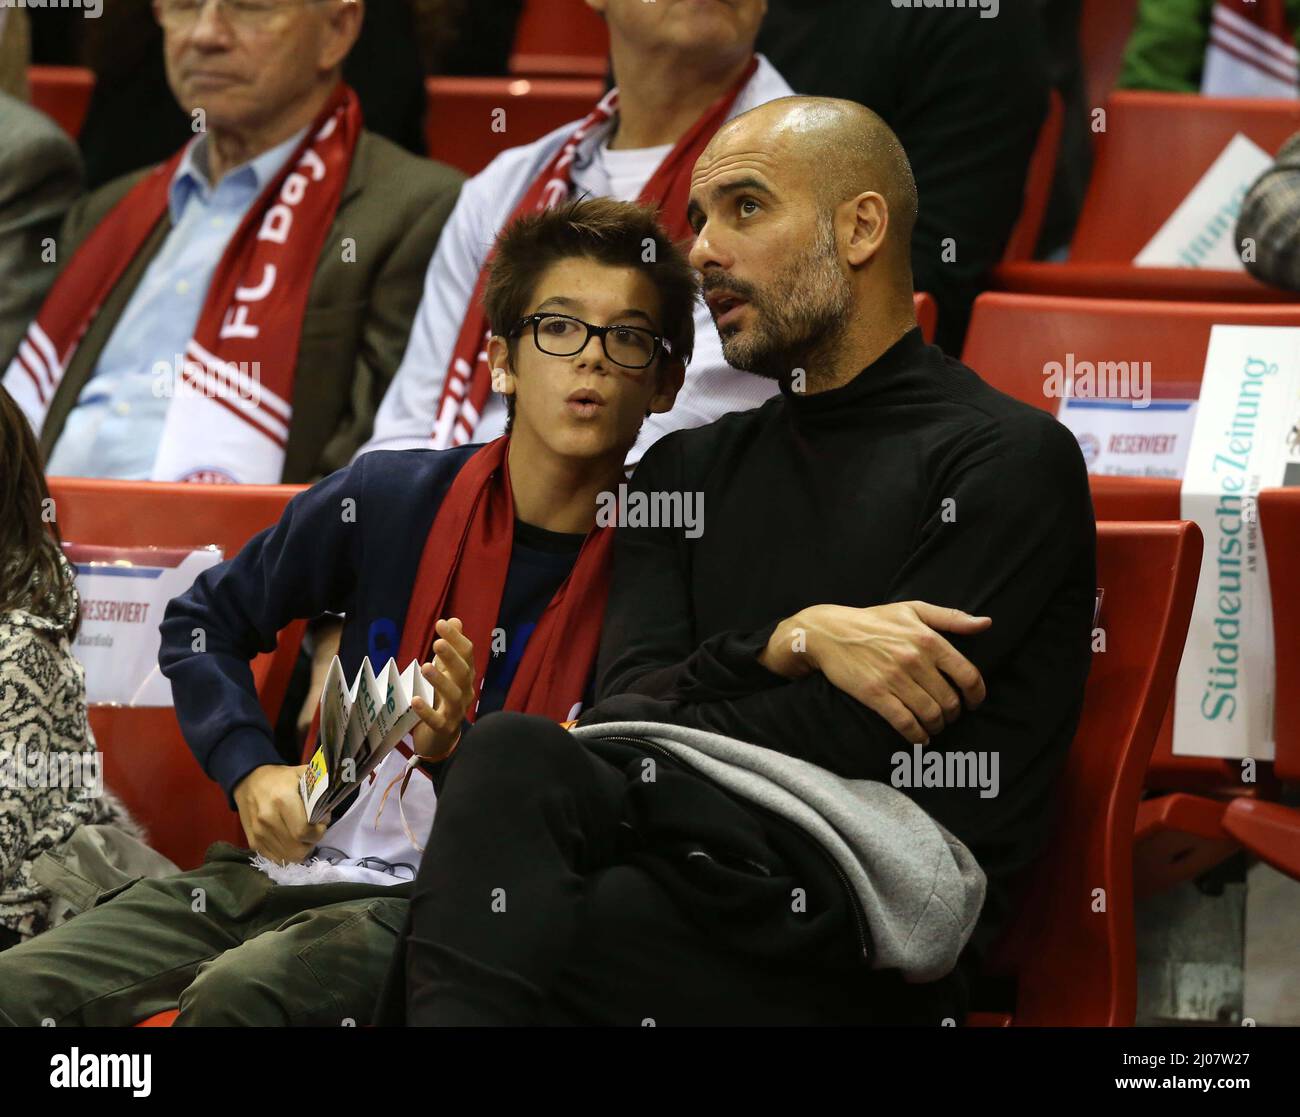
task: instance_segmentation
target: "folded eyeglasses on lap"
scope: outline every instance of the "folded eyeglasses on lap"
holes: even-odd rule
[[[276,15],[294,8],[319,5],[325,3],[352,3],[354,0],[213,0],[220,13],[231,26],[237,29],[255,29],[261,27]],[[156,20],[166,28],[185,29],[197,22],[208,0],[154,0],[153,7]]]
[[[648,329],[618,324],[603,326],[594,325],[572,316],[552,313],[536,313],[520,319],[508,336],[515,337],[531,324],[535,345],[543,352],[557,356],[572,356],[582,351],[593,334],[599,337],[606,357],[612,362],[622,367],[639,370],[649,367],[661,352],[671,355],[672,347],[668,340]]]

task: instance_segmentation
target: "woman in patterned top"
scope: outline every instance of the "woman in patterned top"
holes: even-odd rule
[[[46,930],[51,896],[31,877],[31,865],[40,854],[65,842],[81,824],[113,823],[134,829],[124,807],[103,788],[94,741],[87,720],[83,670],[70,649],[79,623],[79,601],[70,567],[59,545],[35,439],[23,415],[0,387],[0,951]]]

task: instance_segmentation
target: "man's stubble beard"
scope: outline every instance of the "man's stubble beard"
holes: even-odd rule
[[[817,239],[808,252],[783,269],[775,281],[748,296],[756,321],[751,330],[722,337],[723,356],[731,366],[778,382],[790,379],[795,368],[803,368],[808,382],[814,383],[830,372],[830,357],[836,352],[846,331],[853,297],[849,282],[840,269],[833,225],[828,221],[821,225]]]

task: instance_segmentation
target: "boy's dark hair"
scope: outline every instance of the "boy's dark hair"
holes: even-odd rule
[[[507,337],[518,321],[529,312],[539,278],[558,261],[579,257],[612,266],[631,266],[645,271],[660,295],[660,332],[671,345],[673,358],[688,363],[694,345],[694,315],[698,298],[698,280],[686,257],[659,224],[654,207],[604,198],[572,200],[550,209],[521,216],[501,231],[496,242],[483,299],[492,334]],[[513,422],[514,396],[507,397],[508,417]]]

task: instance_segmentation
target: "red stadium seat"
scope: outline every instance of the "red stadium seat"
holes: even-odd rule
[[[977,298],[961,357],[991,385],[1019,400],[1056,414],[1060,400],[1044,395],[1045,365],[1073,353],[1076,361],[1150,360],[1153,394],[1198,394],[1211,329],[1214,324],[1300,326],[1300,304],[1263,305],[1162,302],[1075,298],[990,292]],[[1127,508],[1097,508],[1099,518],[1148,518],[1129,515]]]
[[[1013,262],[995,269],[995,285],[1003,290],[1086,297],[1221,301],[1288,302],[1297,296],[1260,283],[1244,272],[1171,267],[1135,267],[1132,262],[1194,186],[1236,133],[1241,132],[1269,152],[1276,152],[1290,135],[1300,130],[1300,101],[1211,98],[1184,94],[1123,92],[1114,94],[1107,103],[1106,131],[1097,136],[1093,174],[1066,263]],[[1153,166],[1152,137],[1159,136],[1161,150],[1178,154]]]
[[[996,389],[1055,414],[1059,401],[1044,394],[1044,365],[1073,353],[1076,360],[1150,360],[1153,394],[1198,396],[1211,329],[1214,324],[1300,326],[1300,304],[1269,305],[1151,302],[987,293],[976,300],[962,358]],[[1175,520],[1181,516],[1180,483],[1174,480],[1093,476],[1090,483],[1098,519]],[[1162,730],[1147,777],[1151,788],[1213,791],[1240,786],[1239,765],[1223,759],[1173,756],[1171,718]],[[1267,777],[1260,790],[1271,787]]]
[[[527,0],[518,24],[509,69],[513,75],[592,77],[603,79],[607,71],[609,47],[607,27],[603,18],[581,0]]]
[[[483,169],[501,151],[535,141],[561,125],[583,119],[605,92],[603,83],[596,79],[433,77],[425,79],[427,96],[426,138],[429,155],[472,175]]]
[[[1081,722],[1059,783],[1054,832],[1020,892],[1012,922],[990,957],[989,973],[1016,979],[1016,1001],[1012,1024],[1038,1026],[1132,1026],[1136,1015],[1136,964],[1133,881],[1134,824],[1144,771],[1171,695],[1191,613],[1202,553],[1202,535],[1194,523],[1099,523],[1097,529],[1098,584],[1103,587],[1102,624],[1108,634],[1107,651],[1094,654]],[[1004,1014],[977,1012],[967,1020],[970,1025],[1007,1024]]]
[[[1033,259],[1052,191],[1064,124],[1064,110],[1062,98],[1056,90],[1051,90],[1048,116],[1042,126],[1027,173],[1021,212],[1004,251],[1003,262]]]
[[[31,102],[33,106],[53,118],[73,140],[77,139],[88,109],[95,83],[94,72],[85,68],[61,66],[30,66],[27,73]]]
[[[1175,755],[1172,750],[1172,710],[1163,727],[1147,775],[1147,786],[1167,791],[1140,803],[1137,829],[1136,884],[1138,895],[1155,893],[1196,877],[1242,849],[1300,880],[1300,811],[1280,803],[1280,782],[1300,780],[1300,643],[1294,636],[1300,625],[1300,575],[1294,558],[1300,549],[1300,489],[1264,489],[1259,493],[1258,510],[1267,558],[1273,618],[1275,659],[1275,754],[1272,764],[1259,763],[1255,785],[1242,785],[1240,761]],[[1180,507],[1177,483],[1150,482],[1162,486],[1164,511]]]
[[[1086,109],[1103,106],[1114,88],[1121,72],[1124,52],[1135,23],[1138,0],[1084,0],[1079,27],[1079,40],[1086,85]]]
[[[917,292],[914,295],[914,306],[918,323],[927,342],[933,343],[935,333],[937,326],[938,309],[937,304],[933,297],[927,293]]]
[[[276,522],[299,486],[237,486],[137,483],[54,477],[48,479],[60,532],[65,542],[135,547],[219,546],[231,558],[254,534]],[[92,706],[89,719],[104,761],[104,779],[148,830],[150,843],[185,870],[199,865],[207,846],[217,839],[243,843],[242,830],[221,789],[201,769],[184,740],[172,709]],[[301,642],[303,622],[285,628],[275,652],[254,659],[251,672],[269,720],[276,718]]]
[[[1187,788],[1145,800],[1138,809],[1137,894],[1155,893],[1199,875],[1242,849],[1296,879],[1300,879],[1300,809],[1270,800],[1276,797],[1274,780],[1300,781],[1300,639],[1300,574],[1294,557],[1300,552],[1300,488],[1261,490],[1257,508],[1265,545],[1272,602],[1275,656],[1275,757],[1270,780],[1266,774],[1255,789],[1242,789],[1236,762],[1172,756],[1167,725],[1147,783],[1166,788]],[[1222,769],[1216,786],[1214,765]]]

